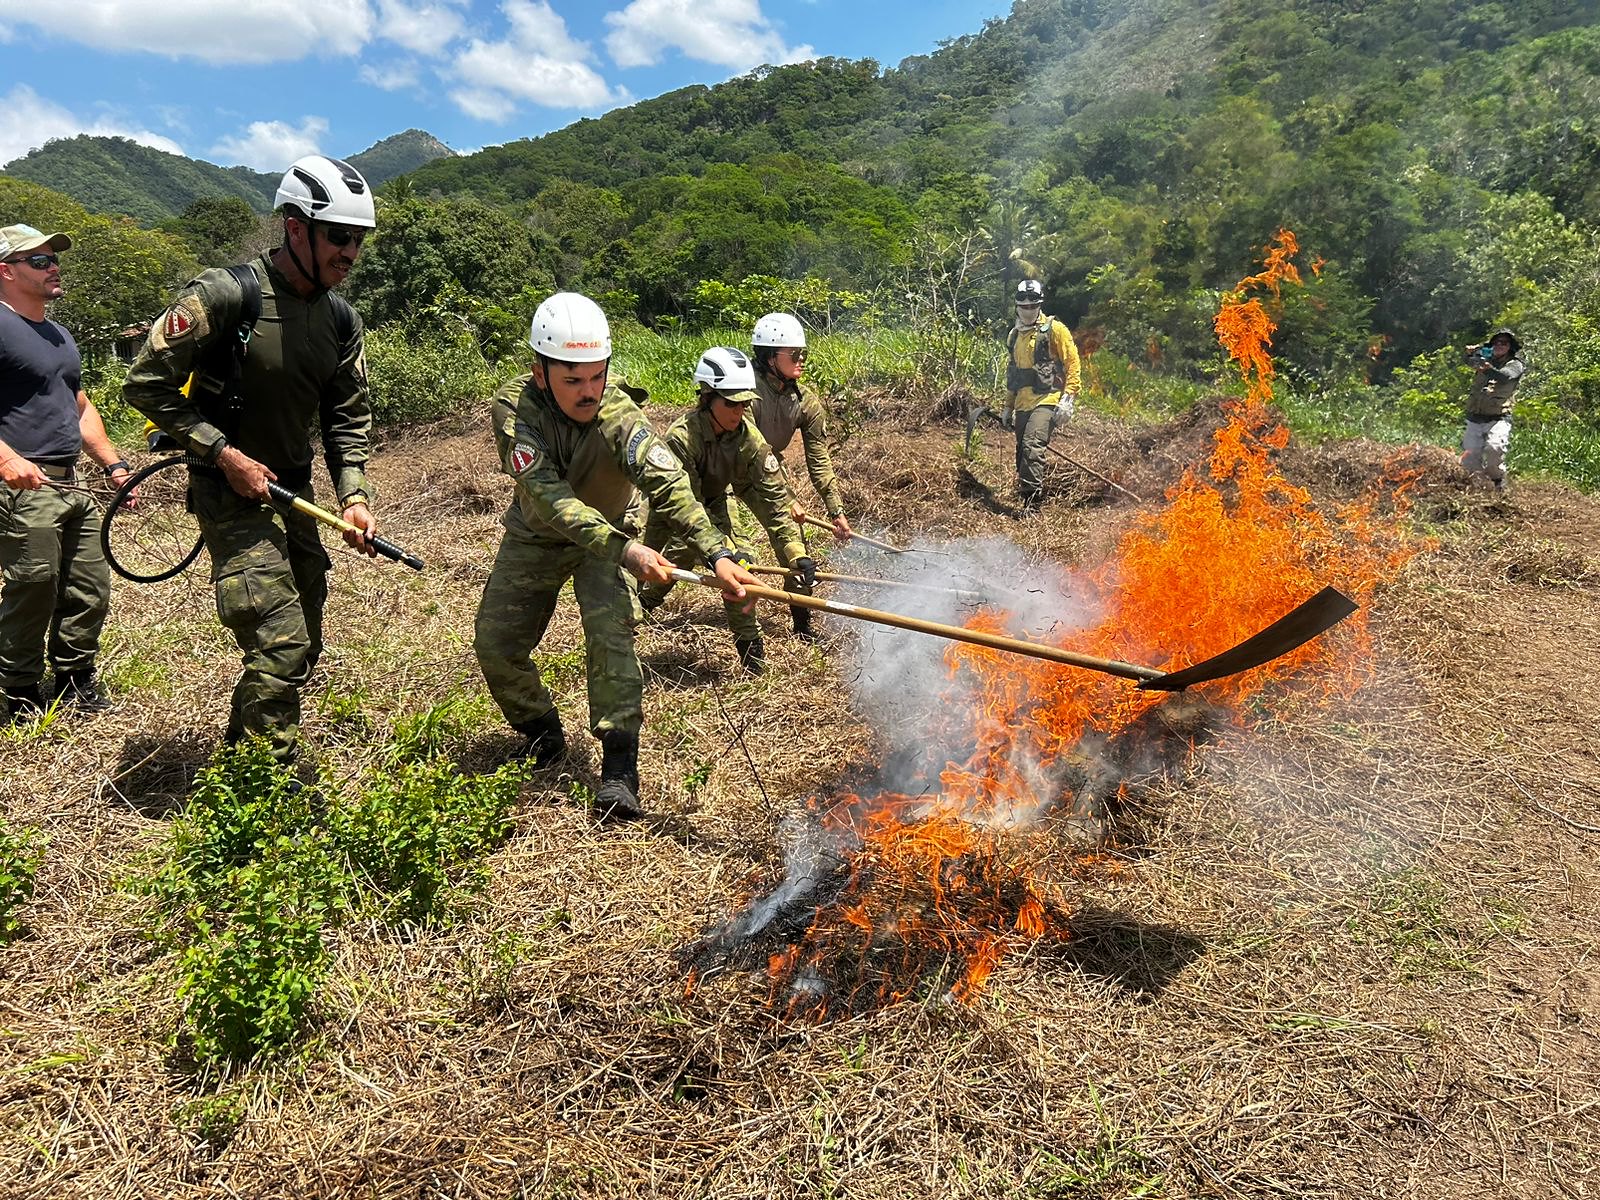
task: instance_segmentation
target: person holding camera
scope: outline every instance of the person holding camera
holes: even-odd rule
[[[1466,360],[1475,373],[1468,397],[1462,444],[1462,465],[1470,476],[1481,475],[1489,480],[1498,492],[1503,493],[1506,485],[1505,459],[1509,447],[1515,394],[1526,369],[1519,340],[1509,328],[1496,330],[1487,343],[1466,347]]]
[[[1038,511],[1043,495],[1044,457],[1054,427],[1072,418],[1081,384],[1080,360],[1074,339],[1064,323],[1042,313],[1043,289],[1039,279],[1023,279],[1016,289],[1016,322],[1007,339],[1006,402],[1002,419],[1006,428],[1016,430],[1016,464],[1020,499],[1026,512]]]

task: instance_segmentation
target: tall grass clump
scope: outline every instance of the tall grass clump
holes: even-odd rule
[[[433,421],[469,407],[479,406],[515,373],[515,363],[490,365],[469,332],[429,339],[412,337],[402,325],[387,325],[366,332],[365,349],[374,421],[381,425],[403,425]]]

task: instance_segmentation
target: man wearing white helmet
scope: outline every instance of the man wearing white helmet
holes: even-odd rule
[[[284,226],[282,245],[243,267],[209,269],[185,287],[154,325],[127,378],[123,398],[207,467],[191,470],[189,498],[210,554],[218,615],[242,650],[244,671],[233,692],[226,737],[263,736],[283,763],[293,759],[298,737],[301,692],[321,652],[327,571],[331,566],[311,518],[268,506],[268,480],[312,498],[312,428],[319,428],[326,463],[343,518],[365,533],[346,533],[347,544],[370,555],[375,528],[366,476],[371,418],[360,320],[348,303],[331,292],[348,274],[376,220],[372,194],[361,174],[344,162],[313,154],[297,160],[283,176],[275,198]]]
[[[1026,511],[1036,511],[1043,499],[1044,457],[1053,428],[1074,416],[1076,398],[1081,386],[1079,357],[1074,339],[1064,323],[1042,314],[1043,288],[1039,279],[1020,280],[1016,293],[1016,322],[1007,339],[1007,397],[1003,419],[1005,426],[1015,430],[1019,496]]]
[[[768,313],[757,321],[751,336],[756,369],[756,400],[752,417],[757,428],[781,463],[797,431],[800,435],[808,474],[840,545],[848,541],[852,534],[827,444],[826,410],[819,397],[803,388],[801,381],[806,357],[806,337],[800,321],[790,313]],[[803,638],[812,638],[812,611],[802,607],[791,608],[794,632]],[[790,490],[792,518],[799,524],[807,516],[796,486],[785,468],[784,474]],[[793,591],[809,594],[810,588],[794,580],[785,585]],[[775,541],[774,551],[782,552]]]
[[[736,547],[728,504],[729,490],[751,510],[767,533],[783,565],[799,571],[799,584],[808,591],[815,583],[816,563],[810,558],[790,511],[790,495],[779,461],[749,419],[749,410],[756,397],[753,364],[739,349],[712,346],[699,360],[694,377],[700,394],[697,409],[672,423],[664,440],[687,470],[694,492],[742,566],[750,566],[755,557],[749,550]],[[753,612],[730,601],[725,608],[741,664],[754,675],[766,667],[760,627]],[[681,561],[689,550],[671,524],[652,507],[644,533],[645,544],[663,551],[670,560]],[[661,604],[672,584],[642,587],[639,600],[647,612]]]
[[[643,616],[625,570],[649,585],[670,583],[672,562],[623,531],[625,514],[642,489],[652,509],[717,574],[729,602],[746,599],[743,586],[757,581],[739,566],[701,506],[677,457],[654,434],[639,406],[646,393],[608,380],[611,340],[606,316],[592,300],[574,293],[557,293],[540,304],[532,320],[529,342],[536,355],[530,372],[506,385],[493,399],[494,432],[503,470],[517,483],[512,503],[502,519],[505,533],[476,617],[474,648],[491,694],[512,727],[529,739],[526,753],[544,766],[565,754],[566,738],[554,702],[530,656],[544,635],[563,585],[571,579],[584,627],[590,729],[602,743],[602,771],[594,809],[603,819],[641,817],[637,766],[643,683],[632,632]]]

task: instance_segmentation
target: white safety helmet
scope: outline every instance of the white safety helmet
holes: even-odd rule
[[[578,293],[562,292],[550,296],[538,306],[531,323],[529,345],[544,358],[570,363],[599,362],[611,358],[612,346],[608,321],[603,311],[594,301]]]
[[[274,208],[290,206],[309,219],[327,223],[370,228],[376,225],[374,203],[370,187],[360,173],[346,162],[319,155],[308,155],[295,161],[282,178],[274,199]]]
[[[806,344],[805,332],[799,320],[792,313],[776,312],[761,317],[755,324],[751,344],[757,348],[804,348]]]
[[[723,346],[715,346],[704,352],[697,365],[694,374],[695,381],[716,391],[728,393],[750,391],[756,387],[754,370],[749,358],[739,350]]]
[[[1042,305],[1043,299],[1043,290],[1042,283],[1036,279],[1024,279],[1018,282],[1016,293],[1016,304],[1021,305]]]

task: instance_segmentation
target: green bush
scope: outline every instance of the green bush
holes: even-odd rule
[[[513,372],[512,367],[496,368],[485,361],[472,334],[460,330],[455,337],[431,341],[412,339],[400,325],[390,325],[367,331],[365,347],[374,421],[381,425],[402,425],[435,420],[466,408],[481,406]]]
[[[321,938],[330,907],[335,903],[337,870],[321,846],[285,836],[266,849],[261,859],[231,869],[217,881],[228,900],[226,908],[197,914],[192,942],[180,953],[178,992],[196,1059],[205,1062],[246,1059],[283,1048],[294,1039],[325,970],[327,956]]]
[[[18,911],[31,900],[34,892],[36,870],[43,856],[43,847],[36,830],[25,828],[13,832],[0,820],[0,941],[10,940],[22,930]]]
[[[487,877],[480,858],[510,832],[510,811],[520,791],[524,772],[521,764],[510,764],[487,776],[463,776],[452,763],[436,759],[409,762],[369,779],[357,800],[333,813],[333,839],[346,856],[353,874],[368,883],[382,898],[387,918],[405,921],[435,921],[446,915],[452,890],[480,888]]]

